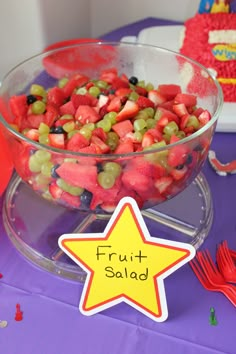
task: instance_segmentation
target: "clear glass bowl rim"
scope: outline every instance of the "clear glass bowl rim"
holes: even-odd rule
[[[0,89],[0,97],[4,88],[4,81],[16,70],[24,64],[37,58],[44,57],[66,49],[71,49],[79,47],[86,47],[109,46],[117,47],[122,46],[144,48],[150,48],[159,52],[172,54],[184,59],[203,70],[213,81],[217,88],[217,98],[219,103],[215,112],[210,121],[197,131],[191,135],[184,138],[174,143],[161,147],[141,151],[122,154],[97,154],[81,153],[68,150],[59,149],[36,142],[28,138],[11,127],[5,120],[0,113],[0,121],[6,129],[6,130],[11,132],[13,135],[27,143],[33,145],[36,149],[45,150],[60,154],[64,154],[76,157],[90,157],[104,159],[130,158],[168,150],[175,146],[184,144],[192,141],[209,129],[217,120],[222,110],[223,104],[223,93],[220,85],[217,80],[208,69],[198,62],[178,52],[161,47],[147,44],[118,41],[95,41],[93,42],[89,41],[87,42],[77,43],[72,45],[68,45],[39,53],[24,60],[10,70],[2,79]]]

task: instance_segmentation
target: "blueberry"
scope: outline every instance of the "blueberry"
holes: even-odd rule
[[[97,163],[97,173],[99,173],[103,171],[103,165],[101,163]]]
[[[87,190],[84,190],[84,191],[80,197],[80,200],[81,202],[85,207],[89,207],[93,196],[93,194]]]
[[[57,168],[61,165],[57,164],[53,166],[51,170],[51,177],[54,178],[59,178],[61,177],[57,174],[56,169],[57,171]]]
[[[133,76],[129,78],[129,83],[133,85],[137,85],[138,81],[137,77]]]
[[[52,126],[50,129],[50,133],[55,134],[64,134],[65,132],[62,126],[56,126],[58,127]]]
[[[186,164],[188,165],[192,163],[193,159],[192,155],[190,154],[188,154],[186,158]]]
[[[109,94],[115,94],[116,90],[112,89],[110,89],[109,92]]]
[[[184,168],[184,164],[180,164],[175,167],[176,170],[180,170]]]
[[[27,103],[28,105],[32,104],[37,101],[37,98],[33,95],[28,95],[27,98]]]

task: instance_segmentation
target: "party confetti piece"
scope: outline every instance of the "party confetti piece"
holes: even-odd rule
[[[8,323],[6,320],[0,320],[0,328],[4,328],[7,327]]]
[[[218,324],[215,314],[215,310],[212,306],[210,309],[210,312],[209,321],[211,325],[216,326]]]

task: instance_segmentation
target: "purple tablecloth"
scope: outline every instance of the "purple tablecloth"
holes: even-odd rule
[[[34,266],[21,256],[12,245],[7,236],[2,224],[0,222],[0,273],[4,274],[0,282],[0,320],[7,320],[9,325],[5,328],[0,328],[0,354],[7,354],[158,354],[166,353],[185,354],[236,353],[234,329],[236,310],[223,295],[206,291],[198,281],[188,265],[181,268],[165,280],[165,286],[169,315],[168,320],[163,323],[156,323],[135,310],[124,303],[91,317],[85,317],[78,311],[78,305],[82,288],[81,284],[57,277]],[[203,246],[209,249],[214,256],[217,243],[224,239],[228,240],[230,246],[236,249],[236,219],[235,215],[236,193],[236,176],[218,177],[206,161],[203,171],[211,189],[214,206],[214,222],[208,237]],[[236,158],[236,140],[234,134],[216,133],[214,137],[212,147],[217,153],[220,159],[226,162]],[[140,30],[149,26],[172,24],[168,21],[150,18],[127,26],[112,32],[101,38],[108,40],[118,40],[127,35],[137,35]],[[215,307],[218,322],[218,326],[210,326],[209,321],[210,307]],[[23,314],[23,321],[19,322],[14,320],[16,303],[20,303]]]

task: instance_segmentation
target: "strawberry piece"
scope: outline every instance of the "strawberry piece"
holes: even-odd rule
[[[64,93],[65,97],[70,97],[75,89],[83,86],[88,82],[89,78],[86,76],[82,76],[78,74],[70,78],[70,79],[62,89]]]
[[[173,179],[172,176],[164,176],[159,178],[155,181],[154,186],[155,184],[155,186],[158,190],[160,194],[161,194],[165,193],[172,184],[173,183]]]
[[[148,99],[152,101],[154,103],[154,107],[155,106],[165,103],[163,102],[166,102],[166,97],[161,94],[161,93],[156,90],[152,90],[148,92]]]
[[[80,133],[81,132],[77,132],[68,140],[66,146],[67,150],[74,151],[78,151],[80,149],[85,147],[89,145],[89,140],[84,137],[85,136]]]
[[[39,134],[38,129],[29,129],[24,135],[28,138],[35,141],[38,141],[39,137]]]
[[[186,174],[188,170],[187,166],[186,165],[182,165],[184,166],[181,166],[181,168],[176,168],[170,171],[172,172],[170,172],[171,176],[175,179],[173,180],[179,180],[183,178]]]
[[[92,132],[92,136],[96,136],[100,138],[103,142],[105,142],[107,138],[107,134],[102,128],[99,127],[95,128]]]
[[[142,148],[145,148],[150,146],[154,144],[155,142],[154,136],[147,131],[147,132],[144,133],[142,140]]]
[[[47,103],[46,110],[46,111],[44,115],[44,123],[48,125],[50,127],[52,126],[54,122],[58,119],[59,115],[58,108],[57,109],[54,105],[48,104]]]
[[[130,153],[134,152],[134,147],[133,143],[131,139],[127,139],[124,141],[120,141],[120,142],[116,148],[114,152],[116,154],[123,154]]]
[[[120,138],[124,138],[127,134],[133,131],[133,125],[130,120],[126,120],[117,123],[112,126],[112,130],[117,133],[117,134]]]
[[[75,115],[75,119],[82,123],[83,125],[89,123],[95,123],[100,120],[100,116],[99,115],[92,107],[85,105],[80,105],[76,111]]]
[[[139,96],[136,102],[138,105],[140,109],[148,108],[149,107],[154,108],[154,104],[153,101],[152,101],[148,98],[143,96]]]
[[[204,110],[198,117],[198,119],[201,124],[201,126],[203,126],[209,122],[211,118],[211,117],[210,113],[206,110]]]
[[[107,107],[107,112],[119,112],[121,109],[121,98],[119,97],[114,97],[110,102]]]
[[[109,100],[109,97],[105,95],[101,94],[100,95],[97,103],[97,107],[101,108],[105,106],[105,104],[106,106]]]
[[[50,133],[48,136],[50,145],[53,147],[60,149],[65,149],[65,139],[64,134],[58,134]]]
[[[92,190],[98,186],[97,181],[97,167],[94,165],[84,165],[78,164],[71,162],[63,162],[57,169],[57,174],[69,184],[73,186],[84,188],[88,190]]]
[[[137,93],[142,96],[147,96],[148,92],[145,88],[139,86],[135,86],[135,89],[136,93]]]
[[[182,116],[181,115],[180,122],[180,129],[183,130],[185,129],[189,119],[190,115],[188,112],[187,114],[186,114]]]
[[[97,136],[93,135],[92,135],[91,139],[91,143],[96,144],[94,145],[98,146],[101,151],[102,154],[106,154],[106,153],[110,152],[110,147],[101,139]]]
[[[108,83],[111,84],[118,75],[118,72],[116,68],[109,68],[111,69],[106,69],[101,72],[100,77],[99,79]]]
[[[92,100],[89,96],[78,94],[72,94],[71,97],[71,101],[76,111],[77,109],[80,105],[86,105],[91,106],[92,104]]]
[[[168,160],[167,158],[168,163],[171,167],[175,167],[181,165],[182,165],[185,163],[188,152],[188,147],[182,144],[181,145],[173,146],[169,151],[168,156]]]
[[[111,89],[116,90],[117,90],[121,88],[129,88],[129,84],[128,82],[123,80],[119,77],[117,77],[113,79]]]
[[[61,195],[60,199],[64,201],[67,205],[73,208],[79,208],[81,204],[80,198],[77,196],[72,195],[69,193],[64,191]]]
[[[172,107],[173,110],[175,114],[179,117],[181,117],[189,113],[187,109],[185,104],[183,103],[177,103],[179,104],[174,104]]]
[[[183,93],[178,93],[175,98],[174,101],[175,104],[183,104],[187,107],[189,107],[196,106],[197,102],[197,97],[194,95]]]
[[[137,171],[133,169],[129,169],[124,171],[121,178],[122,180],[122,182],[127,189],[129,189],[133,190],[137,192],[145,191],[149,189],[152,183],[151,178],[143,174],[137,172]]]
[[[21,129],[28,128],[38,129],[40,124],[43,123],[45,123],[45,114],[29,114],[24,121],[22,121]]]
[[[181,93],[181,87],[179,85],[171,84],[160,84],[158,87],[158,92],[165,97],[166,97],[167,100],[171,100],[174,99],[177,94]]]
[[[127,100],[127,101],[122,109],[117,115],[116,117],[116,121],[118,122],[135,117],[139,111],[139,107],[137,103],[133,101]]]
[[[54,106],[60,107],[64,102],[65,98],[65,94],[62,89],[56,86],[48,90],[47,95],[47,103],[51,105],[56,105]]]
[[[56,181],[54,181],[50,183],[49,187],[49,191],[52,197],[57,200],[60,199],[63,193],[63,190],[57,185]]]
[[[125,96],[127,96],[133,91],[129,88],[120,88],[116,90],[115,95],[116,96],[122,97]]]
[[[70,101],[67,102],[60,106],[59,111],[61,116],[62,115],[69,114],[74,115],[76,111],[76,110],[72,102]]]

